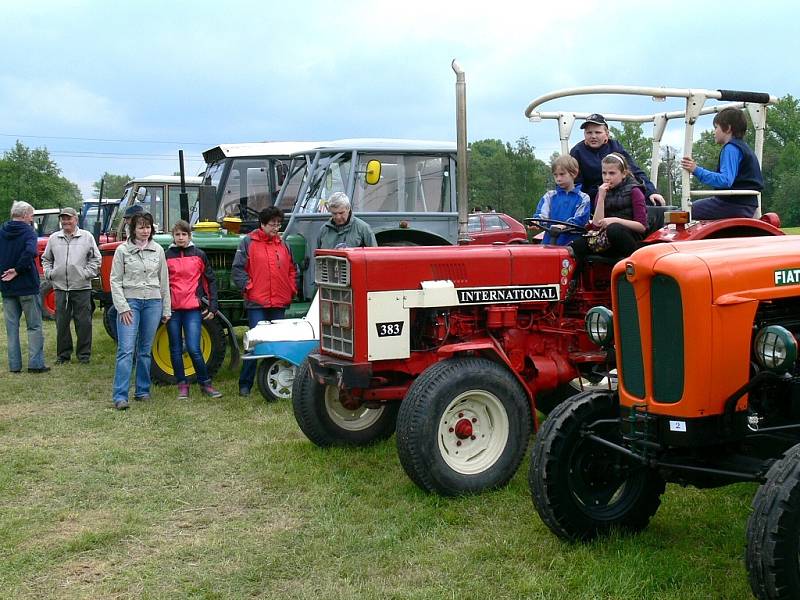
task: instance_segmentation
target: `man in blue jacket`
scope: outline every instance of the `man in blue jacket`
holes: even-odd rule
[[[645,187],[645,196],[648,204],[657,205],[666,204],[663,196],[658,193],[654,185],[621,144],[617,141],[609,137],[609,131],[606,120],[602,115],[595,113],[586,118],[581,127],[584,133],[584,141],[577,144],[570,150],[570,154],[579,162],[579,174],[574,183],[581,185],[582,191],[588,194],[594,208],[595,198],[599,185],[603,183],[601,161],[610,153],[615,152],[624,156],[634,177]]]
[[[34,208],[26,202],[14,202],[11,208],[10,219],[0,229],[0,290],[3,300],[3,307],[8,345],[8,364],[10,373],[20,373],[22,369],[22,360],[19,335],[21,315],[25,314],[28,336],[28,373],[46,373],[51,369],[45,366],[44,361],[41,302],[39,291],[39,277],[35,262],[37,251],[37,236],[33,225]]]

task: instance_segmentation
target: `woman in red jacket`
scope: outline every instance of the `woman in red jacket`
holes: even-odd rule
[[[185,220],[178,220],[172,228],[173,242],[165,253],[168,270],[172,308],[172,316],[167,323],[171,360],[178,387],[178,399],[185,399],[189,398],[189,384],[184,372],[183,355],[184,337],[187,351],[197,374],[197,381],[203,393],[213,398],[219,398],[223,394],[213,387],[200,349],[201,319],[213,319],[217,309],[217,294],[215,276],[205,253],[194,245],[191,239],[191,227]]]
[[[296,270],[290,250],[279,235],[283,217],[283,210],[274,206],[263,209],[259,215],[260,227],[247,235],[242,239],[232,264],[231,275],[232,281],[243,293],[250,328],[255,327],[259,321],[282,319],[296,292]],[[239,393],[243,396],[248,396],[255,380],[256,361],[246,360],[243,364],[239,380]]]

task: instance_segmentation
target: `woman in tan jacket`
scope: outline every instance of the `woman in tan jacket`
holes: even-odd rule
[[[118,344],[112,398],[115,409],[122,410],[129,408],[128,397],[134,354],[136,353],[135,400],[148,400],[150,396],[150,370],[152,345],[159,323],[168,321],[171,314],[170,293],[167,267],[164,250],[152,240],[154,230],[152,216],[148,213],[132,216],[129,226],[128,239],[117,248],[114,255],[110,280],[113,303],[118,313],[117,320]]]

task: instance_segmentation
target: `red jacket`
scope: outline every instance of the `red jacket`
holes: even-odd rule
[[[289,306],[296,292],[296,270],[290,250],[279,236],[269,236],[259,227],[245,236],[241,242],[232,265],[231,276],[235,284],[243,293],[246,307],[282,308]]]
[[[210,312],[217,312],[217,292],[214,272],[204,252],[192,244],[185,248],[181,248],[173,244],[167,250],[165,254],[168,268],[172,310],[195,310],[203,307],[202,299],[206,297]]]

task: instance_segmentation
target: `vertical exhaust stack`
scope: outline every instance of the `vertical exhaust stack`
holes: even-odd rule
[[[190,216],[188,202],[188,193],[186,192],[184,158],[183,150],[179,150],[179,162],[180,184],[179,202],[181,219],[190,222]]]
[[[457,170],[458,236],[458,243],[463,245],[469,243],[467,223],[468,219],[468,172],[466,114],[466,94],[465,73],[454,58],[451,64],[453,70],[456,74],[456,116],[457,138],[457,159],[458,163]]]

